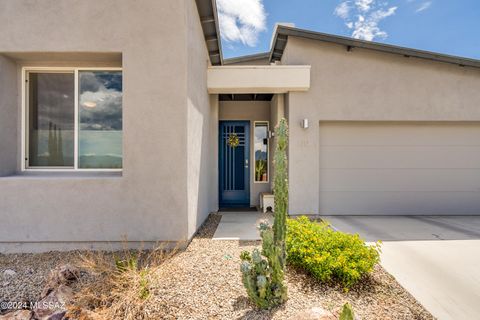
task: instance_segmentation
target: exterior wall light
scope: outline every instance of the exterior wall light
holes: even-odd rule
[[[309,123],[307,118],[303,119],[301,122],[301,126],[303,129],[307,129],[309,127]]]

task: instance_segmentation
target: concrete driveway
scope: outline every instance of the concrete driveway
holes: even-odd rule
[[[367,241],[383,240],[381,260],[382,266],[397,279],[400,284],[405,288],[438,319],[480,319],[480,216],[327,216],[323,218],[331,222],[336,229],[351,233],[358,233]]]

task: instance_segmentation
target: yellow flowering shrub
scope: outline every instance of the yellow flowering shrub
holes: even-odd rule
[[[378,241],[374,246],[369,246],[356,234],[354,235],[332,230],[327,222],[316,222],[310,221],[308,217],[304,216],[295,219],[287,219],[287,233],[286,240],[287,260],[290,264],[304,269],[317,279],[323,282],[339,281],[347,290],[366,274],[372,271],[375,264],[379,262],[380,244]]]

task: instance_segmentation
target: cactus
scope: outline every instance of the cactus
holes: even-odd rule
[[[274,165],[275,169],[274,184],[274,198],[275,216],[273,229],[274,231],[274,240],[276,245],[281,247],[282,256],[281,257],[281,261],[282,269],[285,265],[286,261],[285,239],[286,235],[286,219],[288,207],[288,190],[287,161],[286,150],[288,143],[288,128],[286,120],[282,117],[276,131],[277,144],[274,156]]]
[[[267,222],[262,222],[259,227],[260,233],[262,240],[262,250],[254,249],[251,254],[247,251],[242,252],[241,257],[242,262],[240,267],[242,274],[242,280],[248,295],[253,302],[261,309],[266,309],[277,306],[286,301],[287,297],[287,289],[284,283],[284,276],[286,256],[285,247],[286,219],[288,204],[288,195],[287,162],[286,151],[288,135],[288,127],[285,119],[281,119],[276,133],[277,145],[274,158],[275,174],[274,183],[275,213],[273,229]]]
[[[354,314],[353,309],[349,303],[348,302],[344,304],[339,320],[354,320],[355,318]]]

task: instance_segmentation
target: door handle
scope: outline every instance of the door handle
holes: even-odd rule
[[[250,167],[248,165],[248,159],[245,159],[245,168],[246,168]]]

